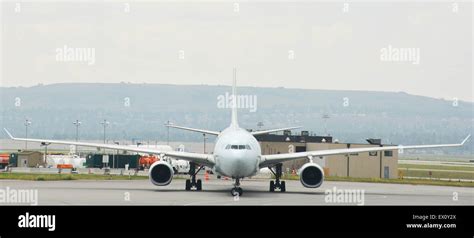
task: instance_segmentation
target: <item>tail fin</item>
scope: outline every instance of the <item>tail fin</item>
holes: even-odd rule
[[[236,80],[236,68],[234,68],[233,71],[233,76],[232,95],[232,109],[231,122],[231,126],[236,127],[238,127],[237,107],[237,99]]]

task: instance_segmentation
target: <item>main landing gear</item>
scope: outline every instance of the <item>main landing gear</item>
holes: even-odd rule
[[[268,167],[275,177],[276,178],[275,181],[270,181],[270,184],[269,191],[274,193],[275,189],[280,189],[280,192],[286,192],[286,186],[285,181],[280,181],[280,179],[282,175],[282,164],[280,163],[275,166],[276,171],[275,171],[270,167]]]
[[[205,166],[200,166],[198,170],[196,172],[196,164],[192,162],[190,162],[190,167],[189,174],[191,177],[191,179],[187,179],[186,182],[185,189],[186,191],[190,191],[193,188],[197,189],[195,190],[197,191],[201,191],[202,189],[202,183],[201,179],[196,180],[196,177],[197,173]]]
[[[231,195],[234,196],[242,196],[243,192],[243,190],[240,186],[240,179],[238,178],[235,179],[234,188],[231,189]]]

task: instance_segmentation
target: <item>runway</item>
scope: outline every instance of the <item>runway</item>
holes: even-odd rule
[[[286,193],[276,192],[272,193],[268,192],[268,179],[262,179],[244,180],[241,185],[245,193],[237,199],[230,194],[232,180],[217,180],[203,181],[203,191],[184,191],[185,179],[174,179],[170,185],[163,187],[156,187],[147,180],[101,181],[78,180],[68,181],[33,181],[1,180],[0,189],[38,189],[38,205],[45,205],[355,205],[359,203],[349,202],[341,202],[336,199],[328,199],[327,191],[347,191],[351,190],[363,191],[363,205],[474,205],[474,189],[464,187],[388,184],[369,183],[335,182],[327,181],[320,188],[314,189],[304,188],[299,181],[286,181]]]

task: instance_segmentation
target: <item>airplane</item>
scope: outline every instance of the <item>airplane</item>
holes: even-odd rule
[[[160,155],[160,159],[166,156],[190,162],[190,179],[186,179],[185,190],[190,191],[194,189],[198,191],[202,190],[202,181],[196,178],[197,173],[206,166],[222,176],[231,177],[234,181],[231,191],[232,196],[242,196],[243,190],[240,186],[240,181],[244,178],[254,176],[263,168],[269,168],[276,178],[270,181],[269,191],[273,193],[276,189],[282,192],[286,191],[285,181],[281,181],[282,171],[282,162],[305,158],[309,160],[298,171],[302,185],[308,188],[317,188],[321,186],[325,178],[324,170],[314,161],[315,157],[321,159],[325,156],[356,153],[408,149],[413,149],[447,147],[457,147],[463,145],[470,138],[469,134],[460,144],[446,144],[424,145],[374,147],[364,148],[357,148],[335,149],[289,153],[265,155],[261,155],[261,146],[254,136],[280,131],[297,129],[301,127],[291,127],[249,132],[238,125],[237,104],[234,100],[231,107],[231,124],[221,132],[167,124],[168,127],[208,134],[217,136],[213,154],[194,153],[179,151],[165,151],[153,148],[133,147],[120,145],[56,140],[43,139],[15,138],[5,127],[4,130],[12,140],[44,143],[74,145],[88,147],[95,147],[99,149],[109,149]],[[155,186],[165,186],[171,183],[174,173],[172,165],[166,161],[161,160],[152,164],[149,170],[149,179]],[[236,73],[234,68],[234,75],[232,89],[232,98],[236,99]],[[195,165],[199,165],[197,171]]]

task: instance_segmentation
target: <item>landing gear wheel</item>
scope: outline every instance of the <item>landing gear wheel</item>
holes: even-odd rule
[[[191,189],[191,183],[190,179],[187,179],[186,182],[185,189],[186,191],[190,191]]]
[[[202,189],[202,183],[201,179],[198,179],[196,185],[196,189],[197,191],[201,191]]]
[[[240,188],[240,179],[242,178],[235,178],[234,186],[235,187],[231,189],[231,192],[232,196],[242,196],[243,192],[243,190],[244,189]]]
[[[196,172],[196,164],[192,162],[190,162],[190,167],[189,174],[191,177],[191,179],[187,179],[186,181],[186,185],[185,187],[186,191],[190,191],[192,188],[196,188],[196,191],[201,191],[202,189],[202,182],[200,179],[196,180],[196,176],[203,167],[204,169],[204,166],[200,166],[198,170]]]
[[[285,181],[282,181],[280,187],[280,191],[282,192],[286,192],[286,185]]]
[[[233,196],[237,196],[238,193],[238,196],[242,196],[243,193],[243,189],[239,187],[235,187],[231,189],[231,195]]]
[[[270,167],[269,166],[270,171],[274,174],[276,180],[274,181],[270,181],[270,192],[274,192],[276,188],[277,189],[280,189],[280,192],[286,192],[286,185],[285,181],[280,181],[280,179],[282,175],[282,164],[280,163],[281,164],[276,164],[276,171],[272,171],[274,170]]]

